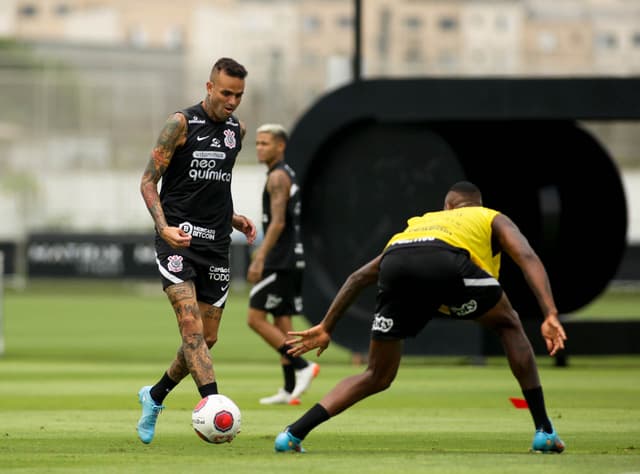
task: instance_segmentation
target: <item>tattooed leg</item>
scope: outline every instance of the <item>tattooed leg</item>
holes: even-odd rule
[[[166,291],[175,312],[182,340],[182,344],[176,359],[170,368],[169,376],[183,377],[185,367],[192,376],[197,386],[213,383],[215,379],[212,361],[204,336],[203,324],[193,282],[189,281],[168,287]]]
[[[199,306],[202,317],[205,341],[210,350],[217,341],[218,337],[218,331],[222,316],[223,309],[204,303],[200,302]]]
[[[167,371],[168,376],[173,380],[178,382],[190,374],[190,373],[185,360],[183,350],[181,345],[177,352],[176,357],[172,363]]]
[[[200,308],[200,312],[203,318],[204,332],[205,342],[210,350],[217,341],[218,330],[222,315],[222,308],[215,307],[204,303],[199,303]],[[183,348],[181,346],[177,352],[176,358],[171,365],[167,372],[170,378],[175,381],[179,381],[190,374],[184,356]]]

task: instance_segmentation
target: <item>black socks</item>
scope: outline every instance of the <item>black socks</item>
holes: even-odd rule
[[[198,386],[198,390],[202,398],[205,398],[206,396],[219,394],[218,393],[218,391],[217,382],[211,382],[213,383],[206,384],[199,387]]]
[[[295,357],[288,354],[287,351],[292,347],[285,344],[278,349],[278,352],[288,359],[295,370],[299,370],[304,368],[309,365],[305,359],[301,357]]]
[[[151,397],[157,405],[161,405],[170,391],[178,385],[178,382],[173,381],[165,372],[162,377],[150,390]],[[217,382],[209,383],[197,388],[202,398],[207,397],[205,396],[218,394]]]
[[[533,389],[523,390],[522,392],[529,407],[530,412],[532,416],[536,430],[542,429],[546,433],[552,433],[553,429],[546,412],[542,387],[538,387]]]
[[[295,387],[295,381],[296,383],[295,374],[295,370],[292,364],[288,364],[282,366],[284,377],[284,390],[288,392],[288,393],[292,393]]]
[[[312,407],[299,419],[288,427],[288,431],[294,436],[302,441],[307,436],[309,432],[317,426],[330,418],[330,416],[326,410],[319,404],[317,403]]]
[[[156,404],[161,405],[164,399],[175,386],[179,383],[174,381],[165,372],[160,380],[150,389],[150,393],[151,397],[155,402]]]

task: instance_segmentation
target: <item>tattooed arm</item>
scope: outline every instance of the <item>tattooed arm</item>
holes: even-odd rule
[[[291,180],[284,170],[279,169],[271,172],[267,178],[266,189],[270,196],[271,220],[262,242],[254,254],[250,265],[248,269],[247,280],[251,283],[256,283],[261,279],[266,257],[270,251],[275,245],[285,228],[286,222],[286,212],[291,184]]]
[[[158,233],[166,242],[174,248],[186,247],[190,246],[191,236],[176,227],[172,227],[167,224],[160,200],[157,185],[170,163],[176,148],[185,143],[187,126],[185,116],[181,113],[174,113],[166,122],[151,153],[151,156],[141,179],[140,190],[146,205],[152,217]]]

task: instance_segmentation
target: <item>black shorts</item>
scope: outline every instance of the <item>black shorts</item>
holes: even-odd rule
[[[187,248],[178,250],[171,247],[162,239],[156,235],[155,245],[156,253],[156,262],[160,273],[163,289],[175,284],[190,280],[194,282],[197,295],[197,300],[217,307],[224,308],[229,291],[231,277],[229,253],[219,254],[212,253],[204,255]]]
[[[498,281],[471,261],[466,251],[448,245],[440,241],[436,241],[414,246],[400,246],[389,249],[381,260],[376,307],[372,328],[372,338],[380,340],[415,337],[434,316],[441,316],[456,319],[476,319],[496,305],[502,295],[503,291]]]
[[[302,285],[303,272],[300,270],[264,270],[262,279],[254,285],[250,292],[249,307],[270,313],[275,317],[286,315],[302,314],[303,310]]]

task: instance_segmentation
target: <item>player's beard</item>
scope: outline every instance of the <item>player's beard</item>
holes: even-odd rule
[[[223,121],[229,118],[234,111],[228,112],[226,109],[224,103],[219,104],[216,106],[210,96],[206,96],[204,102],[204,106],[205,110],[210,117],[215,121]]]

